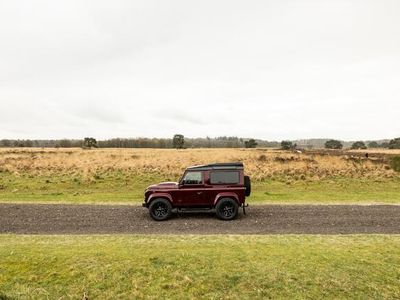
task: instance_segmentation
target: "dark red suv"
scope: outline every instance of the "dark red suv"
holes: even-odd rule
[[[244,175],[244,170],[243,163],[218,163],[207,165],[195,166],[187,168],[184,173],[179,182],[165,182],[149,186],[145,191],[145,199],[143,206],[149,209],[150,215],[153,219],[158,221],[165,220],[171,216],[173,210],[177,211],[200,210],[210,210],[215,209],[216,215],[223,220],[231,220],[237,217],[239,208],[242,207],[245,214],[245,197],[250,195],[251,189],[250,178]]]

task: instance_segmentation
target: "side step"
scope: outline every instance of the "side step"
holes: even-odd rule
[[[192,208],[176,208],[176,212],[196,212],[194,213],[199,212],[197,213],[204,212],[213,212],[216,210],[213,208],[206,208],[198,207],[194,207]]]

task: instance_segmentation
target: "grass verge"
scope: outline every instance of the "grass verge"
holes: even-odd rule
[[[129,175],[117,172],[86,179],[74,176],[45,176],[19,175],[2,172],[0,176],[0,202],[65,203],[105,203],[138,204],[142,202],[144,190],[148,185],[162,181],[172,181],[177,179],[154,174],[146,176]],[[289,181],[285,179],[281,179],[253,182],[253,190],[248,202],[252,204],[281,203],[287,204],[304,203],[322,204],[327,203],[345,204],[350,203],[368,204],[373,203],[400,203],[400,178],[395,178],[374,180],[370,179],[359,179],[348,177],[335,177],[316,181],[302,180]]]
[[[80,298],[85,291],[91,299],[144,298],[158,299],[207,298],[251,299],[272,298],[359,298],[400,298],[400,235],[311,236],[292,235],[270,236],[60,236],[30,236],[0,235],[0,297],[9,298],[59,299]]]

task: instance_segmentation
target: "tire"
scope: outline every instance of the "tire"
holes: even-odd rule
[[[216,214],[219,219],[224,220],[232,220],[236,218],[238,214],[238,205],[236,201],[230,198],[221,198],[223,199],[219,200],[215,208],[216,208]]]
[[[158,198],[154,200],[150,203],[149,210],[150,215],[154,220],[158,221],[162,221],[166,220],[171,216],[172,212],[172,208],[171,203],[167,200],[163,198]]]
[[[244,176],[244,184],[246,189],[245,190],[245,195],[246,197],[250,196],[251,192],[251,184],[250,177],[248,176]]]

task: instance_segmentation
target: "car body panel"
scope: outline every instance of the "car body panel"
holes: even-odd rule
[[[151,201],[157,198],[164,198],[168,200],[173,204],[173,200],[171,194],[168,192],[159,192],[151,194],[147,200],[147,205],[150,205]]]
[[[214,207],[220,199],[225,198],[231,198],[235,200],[238,204],[239,205],[241,204],[239,200],[239,199],[238,195],[234,192],[230,191],[232,192],[221,192],[216,195],[213,202]]]

